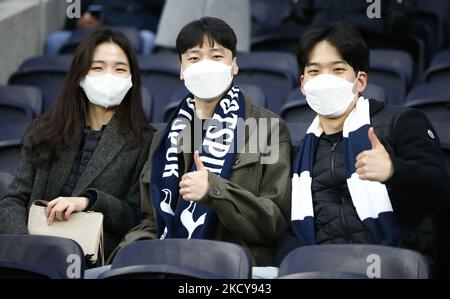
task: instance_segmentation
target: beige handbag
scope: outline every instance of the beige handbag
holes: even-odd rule
[[[32,203],[29,211],[28,222],[28,230],[30,234],[41,235],[45,235],[68,238],[77,242],[83,250],[84,254],[88,256],[91,263],[95,263],[97,261],[99,252],[101,259],[101,265],[104,265],[103,240],[103,214],[95,212],[78,212],[71,214],[69,221],[60,221],[56,220],[50,225],[47,224],[47,218],[45,214],[45,210],[48,203],[47,201],[37,200]]]

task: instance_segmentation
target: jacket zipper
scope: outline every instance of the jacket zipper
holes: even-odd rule
[[[342,204],[340,208],[340,215],[341,223],[343,227],[345,234],[346,241],[351,244],[352,243],[350,235],[348,231],[347,222],[345,216],[344,210],[345,206],[345,198],[341,196]],[[331,149],[332,154],[331,159],[331,170],[332,176],[336,186],[338,187],[338,183],[336,178],[335,169],[335,151],[338,144],[340,143],[341,139],[340,139],[334,143]]]

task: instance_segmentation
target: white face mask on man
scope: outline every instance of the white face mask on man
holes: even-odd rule
[[[232,67],[221,62],[209,60],[202,60],[187,67],[183,72],[184,82],[187,89],[200,100],[211,101],[215,100],[215,99],[229,88],[233,79],[232,72]]]
[[[91,103],[106,108],[112,107],[120,105],[128,91],[133,85],[132,81],[132,77],[124,78],[107,73],[107,74],[96,76],[91,76],[87,75],[80,83],[80,85],[85,92],[87,97]]]
[[[309,106],[318,114],[328,118],[337,118],[343,115],[358,94],[353,92],[353,90],[358,78],[352,83],[340,77],[328,74],[322,74],[324,75],[319,75],[305,83],[303,88],[306,95],[306,99]]]

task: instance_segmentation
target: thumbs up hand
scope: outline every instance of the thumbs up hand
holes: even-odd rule
[[[198,150],[194,154],[194,161],[197,171],[187,173],[183,175],[179,185],[180,189],[180,193],[184,199],[191,201],[198,201],[202,199],[207,193],[209,189],[209,175],[207,170],[204,166],[200,158]]]
[[[356,159],[356,165],[355,163],[356,172],[361,180],[365,180],[374,181],[378,182],[383,183],[390,179],[394,173],[394,169],[389,155],[385,148],[379,140],[376,135],[373,128],[370,128],[368,132],[368,136],[372,146],[372,150],[365,151],[359,154]]]

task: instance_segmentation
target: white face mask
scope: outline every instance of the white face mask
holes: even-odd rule
[[[116,106],[120,105],[128,91],[133,86],[132,82],[131,77],[125,78],[119,77],[108,73],[108,74],[97,76],[91,76],[87,75],[80,83],[80,85],[85,92],[87,97],[91,103],[107,108]]]
[[[186,68],[183,73],[184,81],[186,88],[199,99],[204,100],[214,100],[229,88],[233,78],[231,71],[231,66],[225,64],[220,62],[209,60],[202,60]]]
[[[337,118],[343,115],[353,101],[357,93],[353,93],[353,89],[358,79],[358,78],[352,83],[342,78],[333,75],[323,74],[324,75],[319,75],[306,83],[303,88],[306,95],[306,99],[309,106],[318,114],[328,118]]]

